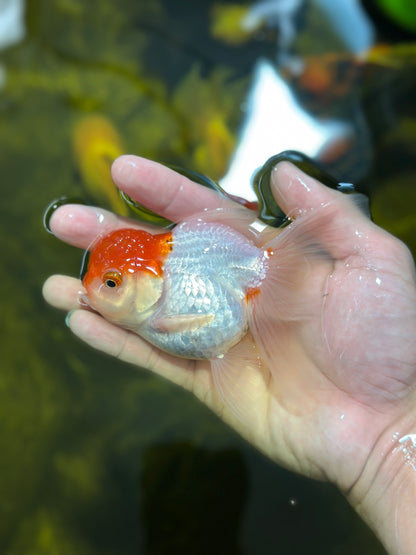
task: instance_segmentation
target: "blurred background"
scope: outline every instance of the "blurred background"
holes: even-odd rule
[[[277,467],[250,447],[191,396],[159,378],[98,354],[74,339],[64,324],[64,315],[46,306],[41,296],[41,284],[50,273],[79,274],[82,253],[49,236],[41,223],[46,205],[64,194],[127,214],[129,210],[113,190],[109,172],[111,163],[120,153],[134,153],[208,175],[232,193],[254,200],[250,176],[271,156],[287,148],[300,150],[321,163],[338,181],[351,182],[370,196],[374,220],[402,239],[416,253],[416,90],[416,7],[407,0],[266,0],[257,2],[140,0],[0,0],[0,133],[2,285],[1,289],[0,446],[0,553],[9,555],[211,554],[383,554],[383,549],[333,486],[308,480]]]

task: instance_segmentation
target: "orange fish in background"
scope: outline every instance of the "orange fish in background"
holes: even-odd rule
[[[108,119],[100,115],[89,115],[78,121],[74,126],[72,140],[75,159],[81,175],[82,181],[92,201],[98,204],[104,204],[120,215],[128,215],[129,211],[127,206],[113,182],[111,176],[111,165],[114,160],[125,152],[121,138],[117,131]]]
[[[208,211],[184,221],[171,231],[155,235],[141,230],[121,229],[99,238],[92,247],[87,270],[82,280],[86,291],[81,300],[108,320],[137,334],[161,350],[179,357],[209,360],[218,392],[236,390],[235,368],[248,368],[258,372],[264,361],[258,347],[269,334],[267,327],[270,321],[299,319],[309,316],[303,301],[298,301],[297,288],[304,283],[310,268],[310,257],[325,256],[316,241],[311,241],[310,230],[320,218],[318,214],[300,218],[282,230],[273,229],[253,219],[251,211],[236,208],[232,211]],[[238,415],[239,407],[229,407]],[[250,238],[243,234],[248,229]]]

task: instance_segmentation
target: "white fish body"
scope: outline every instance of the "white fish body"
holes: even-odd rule
[[[172,233],[173,249],[167,258],[163,269],[164,279],[162,294],[152,314],[136,328],[136,332],[153,344],[166,351],[186,358],[207,359],[224,354],[246,334],[248,327],[247,302],[246,298],[248,290],[258,287],[264,274],[267,261],[267,253],[256,247],[250,240],[226,225],[210,222],[199,221],[190,223],[185,222],[175,228]]]

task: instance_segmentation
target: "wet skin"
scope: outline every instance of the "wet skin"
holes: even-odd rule
[[[294,219],[311,217],[310,236],[330,256],[307,259],[306,279],[296,281],[296,290],[287,300],[286,312],[298,315],[291,320],[274,318],[273,302],[278,308],[279,298],[272,299],[272,289],[264,297],[264,314],[270,314],[270,322],[260,321],[256,342],[265,362],[258,371],[248,367],[239,372],[238,387],[228,404],[215,388],[209,362],[183,359],[161,352],[136,335],[118,327],[79,305],[80,281],[66,276],[51,276],[44,285],[44,296],[51,305],[71,312],[67,324],[77,336],[94,347],[129,363],[148,368],[192,392],[238,432],[277,463],[299,473],[336,484],[392,553],[413,552],[411,523],[415,517],[416,476],[398,446],[397,438],[416,432],[416,295],[414,263],[408,249],[398,240],[374,224],[354,205],[349,197],[325,187],[288,163],[280,163],[272,174],[272,191],[280,207]],[[233,202],[156,163],[133,156],[123,156],[113,164],[114,182],[133,199],[170,220],[179,222],[207,208],[235,209]],[[52,231],[61,240],[85,250],[100,233],[128,226],[144,227],[100,209],[76,205],[59,207],[50,220]],[[268,236],[270,229],[263,228],[259,233]]]

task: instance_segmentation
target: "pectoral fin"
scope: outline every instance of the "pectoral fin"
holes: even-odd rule
[[[210,324],[215,318],[215,314],[181,314],[173,316],[168,316],[158,319],[152,323],[157,331],[165,333],[179,333],[197,330]]]

